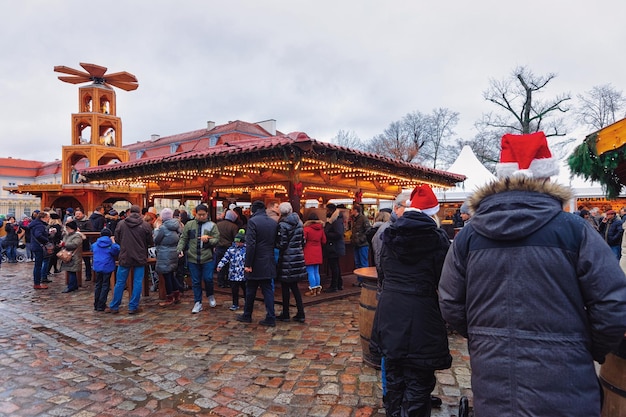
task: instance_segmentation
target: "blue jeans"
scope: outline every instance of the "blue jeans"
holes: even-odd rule
[[[312,288],[320,286],[321,280],[319,272],[319,266],[320,265],[317,264],[313,265],[307,265],[306,268],[308,276],[309,284],[310,288]]]
[[[616,256],[617,259],[619,260],[621,257],[621,246],[619,245],[615,246],[611,246],[611,249]]]
[[[128,306],[129,311],[136,310],[138,309],[141,296],[145,266],[136,266],[132,267],[118,266],[116,277],[116,281],[114,289],[113,298],[109,306],[111,310],[119,310],[127,279],[131,268],[133,269],[133,287]]]
[[[369,266],[369,248],[366,244],[366,246],[354,247],[354,251],[355,269],[361,268]],[[362,282],[362,279],[359,279],[359,282]]]
[[[67,288],[70,290],[77,290],[78,288],[77,273],[73,271],[68,271],[68,284]]]
[[[16,262],[17,252],[17,245],[10,245],[6,247],[6,254],[8,261],[12,263]]]
[[[41,278],[45,278],[48,276],[48,272],[49,268],[50,257],[49,256],[47,257],[43,257],[41,273]]]
[[[215,264],[213,260],[212,260],[204,264],[197,264],[188,262],[188,267],[192,282],[192,288],[194,296],[194,302],[202,302],[202,282],[204,282],[207,297],[214,294],[213,279],[213,273]]]
[[[34,284],[37,285],[41,284],[43,259],[44,257],[43,250],[39,245],[38,248],[32,251],[35,259],[33,271]]]

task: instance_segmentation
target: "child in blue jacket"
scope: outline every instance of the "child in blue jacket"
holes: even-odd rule
[[[101,236],[92,244],[93,260],[93,269],[96,273],[94,303],[94,310],[102,312],[105,310],[109,291],[111,274],[115,269],[116,258],[119,254],[120,250],[119,244],[115,243],[114,238],[110,229],[104,228],[101,232]]]
[[[229,280],[231,285],[233,303],[229,310],[234,311],[239,309],[239,290],[241,287],[245,298],[246,290],[246,285],[244,271],[244,266],[246,253],[245,238],[245,229],[240,229],[234,239],[233,243],[227,250],[217,266],[218,273],[226,264],[230,264],[229,269]]]

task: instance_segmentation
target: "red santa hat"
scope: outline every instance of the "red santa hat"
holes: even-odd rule
[[[558,163],[553,157],[548,147],[546,137],[542,131],[530,134],[520,135],[506,134],[502,137],[500,162],[496,166],[496,173],[499,178],[504,178],[514,176],[523,176],[533,178],[548,178],[559,173]]]
[[[429,216],[437,214],[440,208],[438,200],[435,195],[430,186],[426,184],[417,185],[411,194],[410,199],[410,207],[418,209]]]

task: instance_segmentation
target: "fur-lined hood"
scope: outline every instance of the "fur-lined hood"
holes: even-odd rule
[[[571,188],[545,180],[515,177],[502,179],[492,182],[478,189],[468,200],[470,211],[473,215],[469,225],[480,234],[495,240],[513,240],[525,238],[538,230],[563,211],[563,207],[573,195]]]
[[[471,215],[475,213],[479,207],[482,200],[491,195],[508,191],[521,191],[543,193],[551,196],[560,202],[563,207],[573,198],[574,194],[571,188],[543,179],[535,179],[524,177],[509,177],[494,181],[478,188],[467,200]]]

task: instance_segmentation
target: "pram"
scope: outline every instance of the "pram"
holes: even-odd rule
[[[17,262],[25,262],[27,258],[26,250],[25,249],[25,245],[21,244],[19,244],[16,253],[16,258]],[[8,258],[6,254],[6,250],[3,246],[1,254],[2,263],[4,263],[8,262]]]
[[[159,281],[158,274],[156,273],[155,266],[151,264],[149,264],[149,273],[151,281],[150,290],[151,291],[153,292],[158,291],[158,287]],[[149,258],[156,258],[156,247],[152,247],[148,248],[148,254]]]

